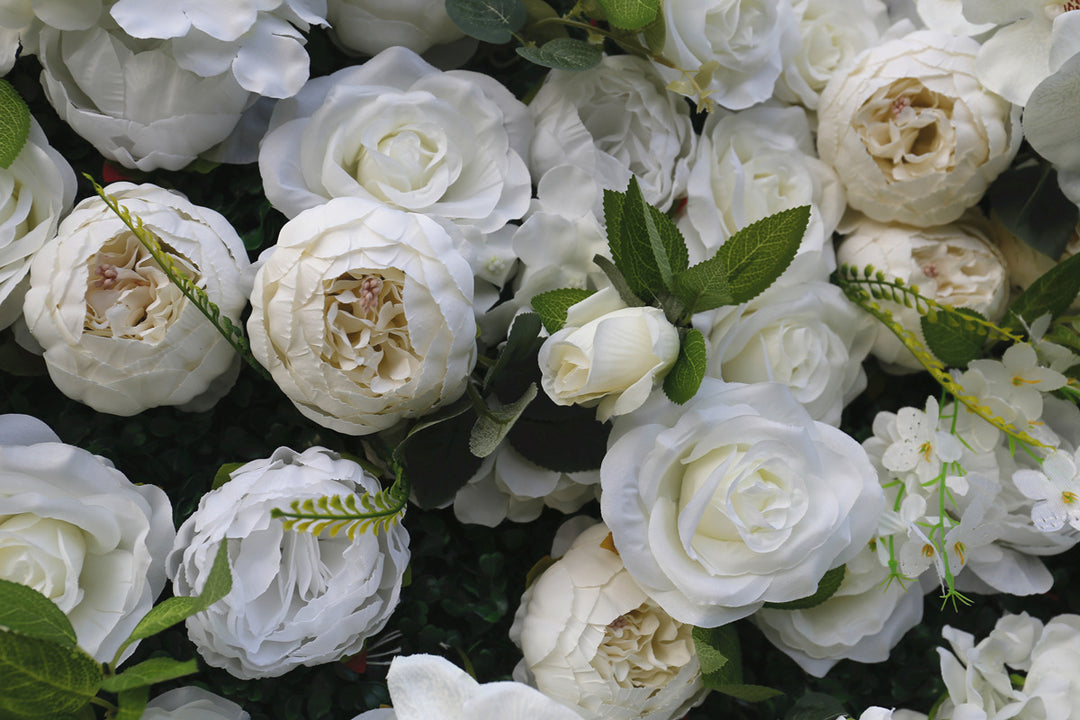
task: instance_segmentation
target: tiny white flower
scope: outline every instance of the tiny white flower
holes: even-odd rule
[[[1066,384],[1065,375],[1040,365],[1034,348],[1028,343],[1012,345],[1004,354],[1000,362],[992,360],[974,360],[969,365],[969,369],[978,370],[987,381],[987,391],[1006,406],[1018,410],[1028,422],[1035,422],[1041,417],[1043,405],[1042,393],[1058,389]]]
[[[1024,495],[1037,501],[1032,509],[1032,522],[1040,531],[1053,532],[1062,529],[1066,523],[1080,531],[1080,478],[1077,473],[1077,463],[1080,459],[1080,451],[1073,457],[1060,450],[1049,455],[1043,462],[1042,471],[1032,470],[1018,470],[1013,475],[1013,482]]]
[[[960,440],[953,434],[938,429],[940,417],[938,401],[934,398],[928,397],[925,412],[911,407],[902,408],[897,415],[896,428],[899,438],[886,449],[882,459],[885,468],[896,473],[914,472],[922,483],[940,474],[942,464],[959,460],[963,450]]]

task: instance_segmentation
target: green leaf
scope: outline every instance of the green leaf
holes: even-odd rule
[[[630,307],[638,307],[646,305],[634,292],[630,287],[626,279],[618,268],[612,261],[600,254],[595,254],[592,261],[603,271],[616,290],[624,304]]]
[[[232,587],[232,577],[229,565],[227,541],[223,540],[220,544],[213,564],[200,594],[193,597],[175,597],[169,598],[152,608],[137,624],[127,639],[117,652],[117,659],[131,643],[154,635],[205,609],[227,595]]]
[[[571,306],[592,295],[595,291],[573,288],[563,288],[540,293],[532,298],[531,305],[536,311],[548,333],[552,334],[563,328],[567,317],[567,311]]]
[[[932,315],[921,315],[920,323],[927,346],[940,361],[949,367],[964,368],[972,360],[981,357],[983,348],[989,336],[986,328],[975,323],[964,322],[963,316],[975,317],[985,321],[986,317],[974,310],[959,307],[955,311],[937,312]]]
[[[737,231],[718,249],[717,256],[723,260],[728,288],[736,304],[751,300],[770,286],[787,268],[796,255],[809,220],[810,206],[802,206],[779,212],[749,225]]]
[[[635,30],[645,27],[657,17],[660,6],[660,0],[597,0],[604,10],[609,24],[617,28],[628,30]]]
[[[560,14],[549,4],[543,0],[522,0],[527,12],[527,21],[523,31],[527,38],[537,43],[542,44],[553,39],[568,37],[566,27],[556,22],[551,22],[536,26],[538,21],[554,18],[559,18]]]
[[[751,703],[761,702],[785,694],[780,690],[766,686],[750,684],[740,684],[723,684],[713,688],[718,692]]]
[[[576,406],[559,406],[554,404],[546,394],[540,393],[510,431],[508,438],[513,448],[527,460],[541,467],[560,472],[570,473],[591,470],[599,468],[605,453],[611,425],[595,420],[595,409]]]
[[[1060,262],[1028,287],[1025,291],[1012,302],[1008,309],[1002,327],[1022,332],[1024,323],[1029,325],[1043,315],[1049,312],[1054,319],[1062,314],[1075,299],[1080,291],[1080,255],[1075,255]]]
[[[818,606],[833,596],[843,582],[846,570],[843,564],[826,572],[819,582],[817,590],[810,596],[786,602],[774,603],[768,602],[763,606],[771,609],[786,610],[803,610]]]
[[[584,71],[598,66],[604,57],[601,48],[579,39],[566,37],[552,39],[540,46],[534,45],[516,47],[517,54],[538,65],[549,68],[568,71]]]
[[[664,379],[663,388],[666,395],[672,402],[682,405],[695,395],[705,375],[707,358],[706,342],[703,335],[699,330],[691,328],[684,334],[675,363]]]
[[[230,475],[234,471],[246,463],[234,462],[221,465],[215,474],[212,484],[211,489],[216,490],[225,484],[231,479]]]
[[[27,586],[6,580],[0,579],[0,627],[26,636],[50,641],[66,648],[75,648],[77,643],[76,634],[67,616],[50,600],[42,594]]]
[[[674,294],[684,305],[690,313],[701,312],[725,305],[737,304],[727,281],[727,274],[726,260],[717,255],[683,271],[674,277]]]
[[[21,151],[28,139],[30,127],[30,115],[28,107],[16,90],[8,81],[0,79],[0,168],[6,169],[10,167]]]
[[[0,695],[0,717],[52,718],[62,714],[79,712],[96,694],[102,680],[101,666],[89,655],[77,647],[66,647],[57,643],[2,630],[0,634],[0,676],[4,688]]]
[[[785,715],[783,720],[835,720],[842,716],[846,716],[846,711],[842,703],[832,696],[822,693],[807,692],[797,700]]]
[[[494,452],[513,427],[526,408],[537,397],[537,386],[533,382],[527,388],[524,394],[512,403],[479,411],[477,419],[472,428],[469,440],[469,451],[477,457],[484,458]]]
[[[631,177],[621,213],[621,229],[619,233],[618,254],[612,246],[613,260],[627,281],[631,290],[640,298],[647,301],[662,297],[665,290],[672,290],[674,273],[687,269],[688,255],[684,240],[670,219],[657,220],[662,215],[645,202],[635,177]]]
[[[646,48],[655,55],[659,55],[663,53],[666,41],[666,28],[663,15],[662,13],[658,13],[653,21],[643,28],[642,35]]]
[[[115,717],[115,720],[140,720],[144,712],[148,702],[149,696],[149,686],[142,686],[124,690],[118,693],[118,700],[119,710]]]
[[[462,399],[422,419],[395,448],[393,457],[407,468],[409,480],[418,505],[423,509],[431,509],[442,505],[452,499],[454,495],[480,467],[482,460],[471,453],[468,446],[471,430],[478,416],[468,397]]]
[[[459,29],[467,35],[488,43],[499,44],[510,42],[514,33],[523,27],[527,18],[527,10],[520,0],[446,0],[445,7],[450,18]]]
[[[609,249],[614,259],[622,252],[622,232],[623,222],[622,217],[627,193],[620,192],[604,188],[603,193],[603,210]]]
[[[198,672],[198,665],[195,659],[180,661],[167,657],[158,657],[149,659],[131,667],[116,675],[105,678],[101,684],[101,689],[110,692],[115,693],[187,676]]]
[[[1080,215],[1080,209],[1061,192],[1054,169],[1049,163],[1012,169],[1001,174],[988,190],[986,194],[995,218],[1019,239],[1036,250],[1055,260],[1060,258],[1071,237]]]
[[[743,683],[740,643],[734,625],[730,624],[715,628],[693,627],[692,637],[701,668],[704,685],[708,688],[748,702],[759,702],[783,694],[781,691],[763,686]]]

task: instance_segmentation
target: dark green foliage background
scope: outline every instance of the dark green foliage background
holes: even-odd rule
[[[243,705],[255,720],[348,720],[363,710],[388,702],[379,650],[400,648],[399,653],[435,653],[472,668],[480,681],[507,679],[521,655],[506,637],[529,569],[548,552],[553,534],[564,518],[549,510],[535,523],[488,528],[458,524],[451,510],[422,511],[411,507],[404,522],[412,538],[411,580],[386,631],[400,631],[400,637],[376,651],[362,674],[341,663],[298,669],[280,678],[244,682],[202,663],[198,683]],[[283,444],[298,450],[314,445],[359,453],[359,441],[319,427],[303,418],[274,386],[245,367],[231,393],[208,413],[189,414],[170,408],[155,409],[130,418],[102,415],[64,397],[51,383],[40,360],[18,349],[9,329],[0,334],[0,411],[31,414],[45,421],[66,441],[108,458],[135,483],[156,483],[171,495],[177,525],[195,509],[221,464],[262,458]],[[807,677],[791,660],[770,646],[750,623],[740,623],[746,682],[783,688],[787,696],[754,707],[713,693],[689,718],[769,719],[782,717],[794,700],[807,691],[831,693],[855,715],[871,704],[928,710],[942,689],[936,652],[942,624],[950,624],[983,636],[1004,610],[1026,610],[1045,619],[1061,612],[1077,612],[1080,581],[1072,567],[1075,552],[1047,560],[1057,579],[1053,593],[1035,599],[978,597],[973,607],[956,611],[927,596],[925,621],[904,639],[888,663],[872,667],[843,661],[822,681]],[[189,172],[124,173],[135,181],[147,180],[183,191],[194,202],[222,211],[244,238],[253,258],[272,243],[285,219],[264,200],[257,168],[223,166],[205,174]],[[23,58],[9,77],[54,145],[81,172],[102,178],[103,159],[59,120],[44,99],[37,78],[39,70],[33,58]],[[876,411],[921,404],[937,389],[930,380],[888,378],[869,362],[870,387],[845,414],[845,430],[864,440]],[[468,67],[497,77],[521,98],[529,96],[544,72],[515,56],[511,48],[481,48]],[[181,626],[143,643],[129,664],[160,653],[183,660],[196,654]],[[358,62],[336,50],[323,32],[313,32],[309,46],[315,76]],[[80,200],[91,193],[88,183],[80,178]],[[599,516],[594,503],[582,511]]]

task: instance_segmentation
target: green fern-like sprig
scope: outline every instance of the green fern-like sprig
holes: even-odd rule
[[[157,237],[144,224],[140,217],[134,216],[89,175],[84,173],[85,177],[91,182],[96,192],[111,210],[115,213],[147,250],[169,279],[214,326],[236,352],[265,379],[271,379],[269,373],[252,355],[249,344],[240,328],[233,324],[227,316],[223,315],[218,307],[201,288],[177,267],[172,256],[165,251]]]
[[[861,272],[848,265],[842,265],[835,275],[838,285],[850,300],[884,324],[916,358],[945,391],[955,398],[971,411],[1012,438],[1031,446],[1043,448],[1047,446],[996,414],[976,397],[966,392],[965,388],[955,381],[943,363],[933,355],[917,336],[894,318],[891,312],[876,301],[883,300],[895,302],[914,309],[922,315],[930,316],[932,321],[941,316],[960,316],[956,321],[974,324],[985,329],[987,337],[1017,343],[1023,339],[985,320],[958,312],[918,293],[918,287],[907,285],[898,279],[890,280],[870,265]]]

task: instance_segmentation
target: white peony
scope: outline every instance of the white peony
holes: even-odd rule
[[[139,720],[250,720],[250,715],[235,703],[196,686],[186,686],[166,692],[151,699]]]
[[[387,683],[394,708],[371,710],[357,716],[352,720],[465,720],[475,718],[498,718],[502,720],[581,720],[581,716],[525,684],[514,682],[479,683],[468,674],[442,657],[421,654],[394,657],[387,675]]]
[[[357,435],[382,431],[404,418],[416,417],[460,396],[476,361],[476,329],[472,305],[473,277],[465,260],[455,250],[452,236],[431,218],[396,210],[363,198],[339,198],[297,216],[283,227],[276,246],[264,253],[265,260],[256,277],[248,328],[253,353],[304,416],[336,431]]]
[[[973,211],[958,221],[937,227],[918,228],[895,224],[883,224],[863,217],[847,227],[848,233],[837,249],[838,262],[852,266],[860,272],[868,265],[911,286],[917,286],[920,293],[945,305],[972,309],[995,321],[1000,316],[1008,299],[1007,271],[1003,255],[995,242],[1004,231],[1001,227]],[[887,327],[878,324],[872,352],[888,369],[899,372],[919,370],[923,367]],[[882,303],[904,327],[922,337],[918,311],[887,300]]]
[[[835,74],[821,95],[817,144],[820,158],[834,167],[847,191],[850,206],[881,222],[899,222],[925,227],[952,222],[978,201],[990,184],[1012,162],[1021,142],[1020,110],[981,85],[975,75],[975,54],[980,46],[973,40],[932,31],[919,31],[862,52],[849,66]]]
[[[75,175],[67,161],[51,147],[37,122],[31,118],[29,137],[19,154],[8,168],[0,170],[0,297],[0,328],[9,326],[21,313],[32,257],[56,233],[60,220],[71,208],[76,188]]]
[[[797,41],[796,19],[789,0],[666,0],[661,9],[665,34],[663,54],[676,68],[658,64],[657,69],[669,84],[669,89],[692,98],[699,105],[709,106],[714,103],[730,109],[742,109],[763,101],[771,96],[784,62],[784,57]]]
[[[221,376],[237,370],[239,361],[233,349],[194,304],[186,298],[116,214],[97,196],[81,202],[61,224],[58,235],[35,255],[24,305],[26,323],[43,350],[50,377],[63,393],[102,412],[128,416],[159,405],[180,405],[195,410],[207,409],[229,389],[233,379]],[[238,323],[250,283],[250,265],[243,243],[227,220],[215,211],[194,205],[180,194],[149,184],[115,183],[104,189],[154,233],[180,270],[201,287],[226,316]]]
[[[689,161],[693,154],[697,138],[691,127],[689,105],[681,98],[666,91],[664,80],[648,61],[631,55],[605,57],[599,66],[583,72],[553,70],[528,106],[536,121],[536,133],[531,150],[530,167],[535,177],[540,177],[556,166],[571,164],[587,172],[601,187],[619,191],[625,190],[632,175],[637,177],[645,201],[666,211],[686,190]]]
[[[339,43],[349,49],[373,56],[386,49],[395,45],[407,48],[415,53],[423,53],[432,47],[461,39],[465,35],[453,22],[446,13],[444,0],[327,0],[327,18],[332,28],[332,33]]]
[[[169,499],[161,489],[151,484],[134,485],[106,459],[65,443],[42,422],[26,415],[4,415],[0,417],[0,578],[29,586],[52,600],[73,624],[79,646],[100,662],[110,662],[137,623],[150,609],[165,583],[164,561],[175,536]],[[128,657],[135,649],[133,644],[122,657]]]
[[[647,597],[630,576],[618,554],[603,544],[610,532],[602,522],[582,532],[563,557],[553,564],[526,590],[509,635],[522,650],[524,668],[537,688],[587,718],[618,720],[669,720],[682,717],[688,709],[700,703],[706,694],[691,634],[693,627],[673,619]]]
[[[240,679],[279,676],[298,666],[318,665],[360,652],[366,639],[383,629],[398,601],[403,575],[409,560],[409,534],[399,522],[382,532],[364,531],[351,540],[343,533],[336,536],[284,530],[283,521],[270,517],[274,508],[287,509],[292,500],[379,492],[379,482],[355,463],[324,448],[314,447],[300,453],[281,447],[268,458],[249,462],[230,473],[230,481],[201,497],[198,509],[180,527],[166,567],[176,595],[195,595],[201,590],[221,542],[227,542],[234,586],[228,595],[206,610],[187,619],[188,635],[208,664],[225,669]]]
[[[558,405],[597,406],[597,417],[601,421],[630,412],[643,404],[652,392],[654,386],[672,367],[679,352],[680,342],[678,331],[666,318],[662,310],[652,307],[626,307],[613,288],[608,287],[569,307],[565,326],[545,340],[538,353],[543,391]]]
[[[138,40],[109,23],[79,31],[62,31],[49,27],[41,30],[38,56],[43,68],[41,79],[48,99],[61,117],[104,156],[130,168],[146,171],[157,169],[177,170],[191,163],[201,153],[221,142],[231,133],[253,96],[228,73],[202,77],[179,66],[169,49],[159,41]]]
[[[748,616],[768,602],[784,602],[812,595],[826,571],[851,559],[870,538],[885,500],[874,469],[856,441],[836,428],[812,420],[786,387],[771,382],[737,386],[706,377],[696,396],[680,407],[658,395],[642,409],[616,422],[601,469],[601,510],[627,569],[651,599],[680,621],[711,628]]]

